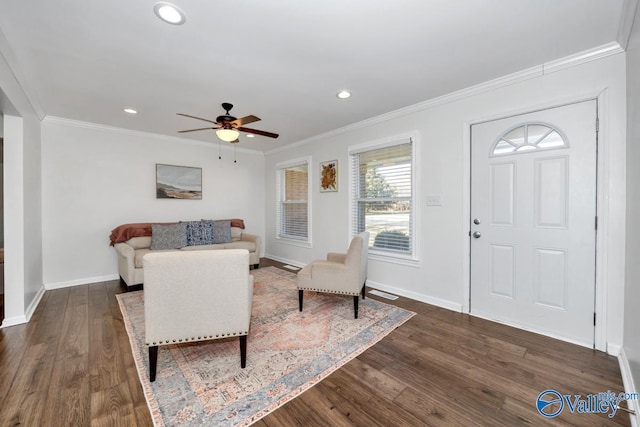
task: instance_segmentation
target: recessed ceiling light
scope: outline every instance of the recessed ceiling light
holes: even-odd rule
[[[346,99],[350,97],[352,93],[346,90],[343,90],[337,93],[337,97],[341,99]]]
[[[125,112],[129,114],[137,114],[137,111],[135,109],[129,108],[125,108],[124,111]]]
[[[174,5],[170,3],[166,2],[159,2],[154,5],[154,11],[157,16],[164,21],[171,24],[178,25],[183,24],[186,20],[184,13],[180,9]]]
[[[253,138],[256,136],[253,134],[247,133],[249,134],[244,135],[248,138]]]

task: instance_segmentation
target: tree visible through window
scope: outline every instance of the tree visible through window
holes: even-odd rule
[[[353,197],[352,216],[354,235],[364,231],[370,231],[370,248],[374,251],[412,255],[413,249],[412,224],[412,187],[413,183],[412,166],[412,149],[411,142],[401,142],[396,145],[386,146],[382,148],[352,152],[352,193]]]

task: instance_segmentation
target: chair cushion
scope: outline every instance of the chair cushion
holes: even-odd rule
[[[126,241],[126,243],[132,247],[134,249],[140,249],[149,248],[151,245],[151,237],[149,236],[143,236],[141,237],[134,237]]]
[[[167,250],[156,250],[152,251],[151,249],[147,248],[143,248],[141,249],[137,249],[135,250],[134,261],[134,267],[137,268],[143,268],[143,258],[146,254],[150,253],[161,252],[171,252],[175,251],[175,249]]]
[[[225,245],[223,244],[211,244],[207,245],[187,246],[186,246],[180,249],[183,251],[207,250],[212,250],[225,249]]]
[[[233,241],[235,242],[230,242],[223,245],[225,249],[245,249],[249,251],[250,252],[255,252],[256,250],[256,246],[254,242],[246,241]]]

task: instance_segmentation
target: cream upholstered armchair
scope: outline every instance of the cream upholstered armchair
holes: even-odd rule
[[[253,277],[248,273],[249,251],[242,249],[230,249],[222,251],[214,250],[204,251],[164,252],[151,253],[144,256],[143,261],[145,274],[144,295],[145,321],[145,341],[149,348],[150,382],[155,380],[158,355],[158,346],[163,345],[218,339],[238,336],[240,340],[241,368],[245,368],[247,339],[250,325],[253,291]]]
[[[365,285],[367,276],[369,232],[363,232],[353,238],[346,254],[338,253],[327,253],[327,260],[313,261],[298,272],[299,311],[303,310],[303,294],[305,290],[310,291],[334,293],[348,295],[353,295],[354,307],[354,317],[358,319],[358,303],[360,293],[365,299]]]

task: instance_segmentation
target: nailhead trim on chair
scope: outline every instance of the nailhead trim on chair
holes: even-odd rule
[[[209,336],[204,336],[195,338],[191,338],[177,339],[170,340],[168,339],[164,341],[164,344],[174,343],[178,342],[180,343],[185,342],[189,342],[207,340],[218,338],[223,338],[226,336],[230,337],[233,336],[239,336],[248,335],[248,330],[243,332],[236,332],[224,334],[216,334],[215,337],[213,335]],[[162,340],[157,342],[152,342],[151,344],[147,342],[145,344],[148,346],[152,345],[154,346],[163,344]]]
[[[299,287],[298,290],[305,290],[319,292],[333,293],[338,294],[356,296],[356,295],[360,295],[360,292],[353,293],[349,292],[341,291],[335,291],[323,289],[309,288],[303,288]]]

